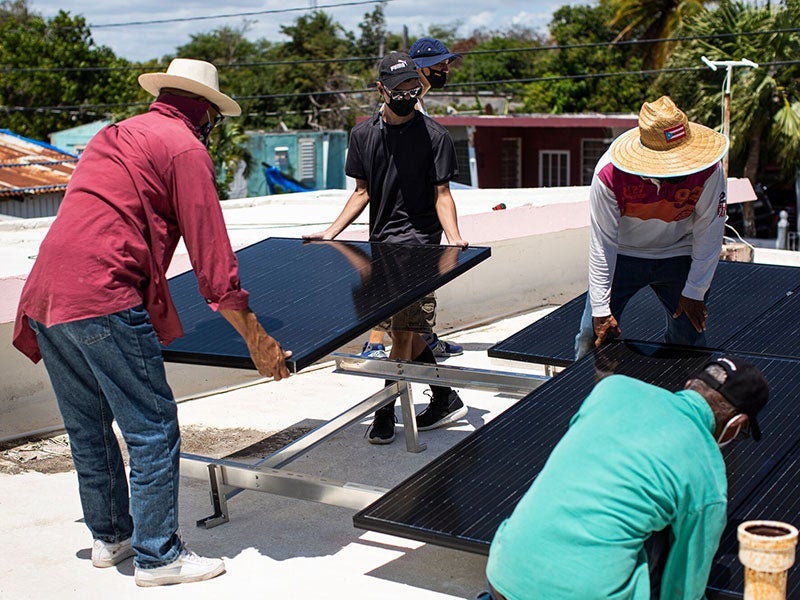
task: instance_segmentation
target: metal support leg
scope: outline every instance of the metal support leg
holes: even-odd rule
[[[396,384],[398,386],[402,412],[404,430],[407,448],[407,452],[418,453],[426,450],[426,444],[418,444],[418,434],[416,422],[416,418],[412,396],[411,387],[407,381],[397,381]]]
[[[222,467],[216,464],[207,464],[210,487],[210,498],[214,512],[212,515],[199,520],[195,523],[199,527],[209,529],[229,521],[229,515],[225,490],[225,486],[223,482]]]

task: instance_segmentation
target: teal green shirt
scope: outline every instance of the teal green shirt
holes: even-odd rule
[[[570,422],[570,428],[555,448],[541,472],[509,518],[499,528],[493,540],[487,566],[487,576],[492,585],[509,600],[539,599],[649,599],[649,577],[643,542],[653,533],[671,525],[674,539],[663,576],[661,599],[702,599],[711,566],[726,520],[727,484],[724,461],[713,436],[714,416],[705,399],[694,391],[671,392],[625,376],[613,375],[599,382]]]

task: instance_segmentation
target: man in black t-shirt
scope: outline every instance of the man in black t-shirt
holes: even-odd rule
[[[465,248],[469,245],[462,239],[458,228],[456,208],[448,184],[458,173],[454,144],[447,130],[414,108],[422,87],[414,62],[406,53],[391,52],[381,61],[376,85],[384,103],[380,113],[354,127],[351,133],[345,173],[356,180],[356,187],[339,216],[325,231],[303,237],[307,239],[334,239],[369,206],[370,241],[421,244],[439,244],[443,232],[449,244]],[[435,364],[436,360],[421,334],[431,333],[435,318],[435,297],[431,294],[396,315],[381,327],[388,330],[392,339],[390,358]],[[432,386],[433,395],[430,405],[416,418],[419,430],[434,429],[463,418],[467,410],[455,391],[446,387]],[[377,410],[369,435],[370,443],[387,444],[394,440],[394,404]]]

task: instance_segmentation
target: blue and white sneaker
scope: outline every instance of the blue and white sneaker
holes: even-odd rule
[[[371,344],[368,342],[366,342],[363,347],[360,356],[365,358],[380,359],[385,359],[389,357],[389,354],[386,350],[384,344]]]
[[[458,356],[463,354],[463,346],[439,339],[437,334],[433,333],[425,336],[425,340],[432,351],[435,357],[445,357]]]

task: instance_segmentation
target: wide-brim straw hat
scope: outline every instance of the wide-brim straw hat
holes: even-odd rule
[[[728,150],[729,142],[727,137],[705,126],[690,121],[668,96],[664,96],[653,102],[644,103],[639,114],[639,125],[619,136],[611,145],[611,159],[614,166],[623,171],[644,177],[663,178],[684,176],[704,170],[721,160]]]
[[[150,73],[142,74],[138,77],[138,81],[142,88],[154,96],[158,96],[162,88],[172,88],[192,93],[202,97],[212,103],[218,108],[221,115],[228,116],[238,116],[242,113],[238,103],[228,96],[220,92],[217,69],[214,65],[208,62],[194,59],[176,58],[171,61],[166,73]]]

